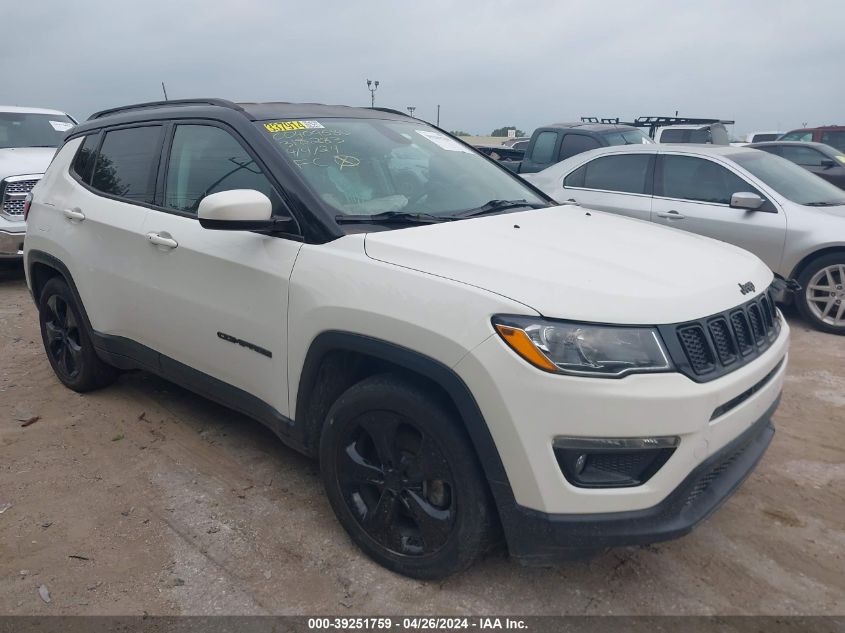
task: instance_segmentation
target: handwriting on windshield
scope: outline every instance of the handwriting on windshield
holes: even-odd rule
[[[360,164],[360,159],[347,153],[342,153],[341,147],[350,132],[345,130],[323,128],[319,129],[293,130],[280,132],[273,134],[274,140],[281,145],[292,158],[294,164],[301,168],[308,166],[327,167],[334,165],[341,170],[356,167]]]

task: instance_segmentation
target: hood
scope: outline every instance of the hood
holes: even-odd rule
[[[0,180],[9,176],[36,174],[44,174],[57,150],[56,148],[31,147],[33,148],[6,148],[0,149]]]
[[[818,211],[828,215],[832,215],[838,217],[845,217],[845,205],[840,205],[832,207],[817,207],[813,208],[814,211]]]
[[[700,318],[735,307],[753,297],[741,294],[740,285],[751,281],[759,294],[771,284],[774,275],[755,255],[726,243],[641,221],[574,206],[562,206],[368,234],[365,240],[366,253],[371,258],[480,287],[520,302],[547,317],[618,324],[669,324]]]

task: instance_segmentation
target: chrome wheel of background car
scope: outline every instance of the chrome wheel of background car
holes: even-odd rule
[[[814,316],[826,324],[836,327],[845,327],[845,265],[835,264],[821,269],[811,278],[806,290],[807,304]]]
[[[45,330],[47,341],[47,350],[58,369],[64,373],[66,378],[71,379],[78,375],[82,362],[82,350],[79,326],[73,312],[63,298],[54,294],[48,300],[46,305],[48,312],[45,318]]]
[[[421,556],[434,553],[445,545],[452,531],[456,516],[451,469],[444,455],[431,437],[409,420],[391,412],[373,411],[360,416],[338,448],[337,478],[346,504],[359,524],[374,541],[394,553],[406,556]]]

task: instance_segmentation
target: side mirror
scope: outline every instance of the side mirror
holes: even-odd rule
[[[729,207],[734,208],[752,210],[758,210],[766,202],[759,195],[749,192],[740,192],[732,194]]]
[[[820,163],[820,166],[825,169],[829,169],[837,166],[837,162],[831,159],[822,159]]]
[[[283,230],[292,223],[292,218],[286,217],[272,217],[272,203],[266,195],[258,191],[249,189],[237,189],[210,194],[202,199],[198,208],[198,218],[201,226],[207,229],[222,230],[258,231],[267,230]]]

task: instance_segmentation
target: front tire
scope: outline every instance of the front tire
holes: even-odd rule
[[[59,277],[54,277],[45,284],[39,302],[39,320],[43,344],[49,361],[56,375],[65,386],[77,392],[87,392],[110,384],[116,376],[116,369],[103,362],[97,355],[83,319],[81,309],[67,283]]]
[[[330,502],[340,522],[357,545],[375,561],[395,572],[418,579],[438,579],[465,569],[490,545],[495,521],[490,496],[473,448],[459,420],[434,394],[405,379],[389,374],[366,378],[343,393],[329,411],[320,440],[320,461],[322,478]]]
[[[818,258],[810,263],[798,277],[802,289],[796,303],[800,314],[818,330],[841,335],[845,334],[845,253],[833,253]]]

